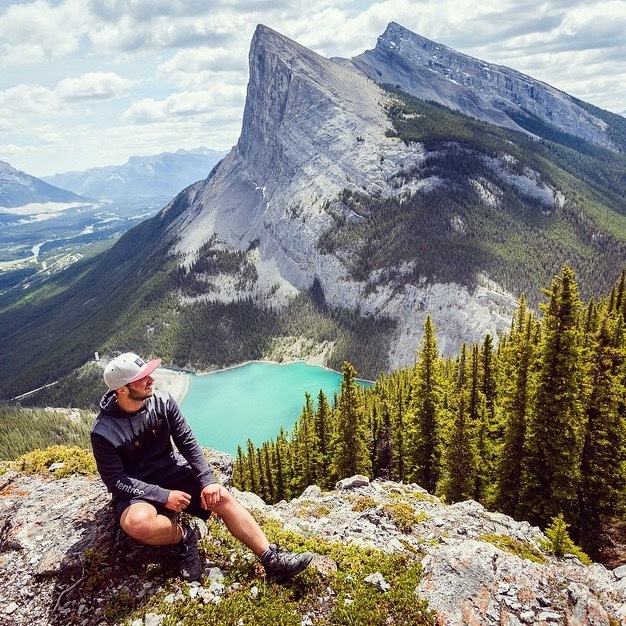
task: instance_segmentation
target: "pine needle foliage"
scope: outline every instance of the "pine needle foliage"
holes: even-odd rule
[[[43,449],[50,446],[59,445],[84,449],[90,449],[89,432],[95,415],[89,411],[70,411],[66,409],[31,409],[0,406],[0,461],[14,460],[23,455],[37,449]]]
[[[309,395],[293,433],[282,432],[269,446],[267,474],[288,482],[282,497],[298,496],[311,480],[323,488],[332,488],[337,480],[356,473],[404,482],[416,481],[449,502],[473,498],[489,507],[547,528],[559,515],[571,530],[573,539],[597,561],[612,548],[612,536],[626,510],[626,410],[624,406],[626,378],[626,274],[622,274],[606,296],[583,305],[573,270],[565,265],[546,290],[539,316],[531,310],[525,297],[521,297],[511,328],[496,350],[490,338],[479,345],[464,345],[457,359],[445,359],[436,353],[435,328],[427,321],[422,345],[416,354],[416,364],[379,377],[372,387],[347,394],[355,374],[351,365],[345,364],[343,394],[331,403],[321,394],[317,405]],[[237,487],[251,489],[256,475],[251,460],[259,449],[251,441],[248,452],[237,457]],[[316,419],[321,409],[328,445],[322,446]]]

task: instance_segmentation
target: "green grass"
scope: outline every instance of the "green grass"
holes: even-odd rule
[[[227,626],[246,624],[261,626],[300,626],[305,615],[312,616],[314,623],[323,626],[366,624],[374,626],[392,625],[423,626],[434,624],[434,618],[425,601],[419,599],[414,592],[420,578],[420,564],[405,554],[387,554],[377,550],[356,547],[302,536],[282,529],[276,520],[259,519],[270,541],[276,542],[293,551],[311,550],[325,557],[337,566],[323,576],[311,566],[289,584],[281,586],[264,580],[256,562],[229,534],[220,522],[210,523],[209,537],[201,543],[207,560],[216,564],[226,572],[224,583],[226,589],[219,604],[204,603],[183,596],[172,604],[164,602],[167,590],[156,596],[140,610],[147,612],[166,613],[163,626],[207,624],[216,623]],[[363,580],[369,575],[379,571],[392,588],[384,592]]]

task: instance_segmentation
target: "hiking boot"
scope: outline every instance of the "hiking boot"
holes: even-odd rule
[[[261,555],[260,560],[265,570],[267,578],[281,584],[288,581],[307,567],[315,555],[311,552],[295,553],[287,552],[280,550],[276,544],[270,544],[269,548]]]
[[[179,545],[179,570],[181,578],[186,581],[198,581],[202,573],[202,564],[198,548],[198,538],[195,530],[188,526],[183,529],[184,535],[182,540]]]

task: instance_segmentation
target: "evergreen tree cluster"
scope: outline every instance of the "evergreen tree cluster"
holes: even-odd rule
[[[414,365],[378,378],[370,389],[358,385],[353,365],[344,362],[340,393],[330,401],[321,390],[315,403],[309,394],[290,434],[282,430],[276,438],[257,447],[249,439],[245,449],[238,448],[234,478],[237,488],[256,492],[270,503],[297,496],[310,484],[332,489],[337,480],[357,473],[396,481],[415,482],[449,502],[474,499],[490,508],[545,528],[557,518],[571,528],[573,538],[596,560],[609,545],[609,535],[623,513],[626,494],[626,272],[604,298],[582,304],[573,270],[565,265],[544,293],[545,299],[536,315],[522,295],[509,333],[495,346],[490,335],[479,345],[464,345],[455,358],[443,358],[438,351],[435,329],[430,316],[425,320],[423,337]]]

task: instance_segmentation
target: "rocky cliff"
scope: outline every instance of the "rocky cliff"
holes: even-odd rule
[[[420,168],[427,155],[422,145],[407,145],[391,134],[391,124],[384,107],[390,97],[372,80],[352,66],[326,59],[264,26],[258,26],[250,48],[250,75],[241,138],[210,178],[188,191],[188,207],[168,226],[175,249],[189,267],[209,239],[225,248],[245,251],[258,276],[254,283],[239,281],[236,289],[231,276],[211,279],[211,288],[200,298],[230,301],[245,297],[280,308],[300,290],[308,288],[317,280],[327,304],[395,320],[397,331],[390,340],[389,369],[413,362],[425,316],[430,313],[439,332],[439,344],[443,354],[456,354],[462,342],[478,342],[488,333],[497,336],[506,329],[517,298],[486,278],[476,289],[450,283],[401,284],[386,277],[412,271],[414,267],[387,268],[386,274],[370,277],[377,285],[372,290],[370,280],[356,281],[349,273],[350,255],[322,253],[318,245],[321,236],[340,219],[359,219],[336,199],[343,189],[361,191],[374,197],[389,197],[424,189],[437,181],[415,181],[402,174]]]
[[[394,133],[386,109],[391,97],[380,85],[388,83],[425,100],[433,100],[480,120],[526,133],[518,124],[519,116],[538,118],[558,131],[614,149],[604,123],[578,106],[567,94],[513,70],[474,59],[432,42],[391,22],[375,48],[351,60],[326,59],[266,27],[258,26],[250,48],[250,74],[241,138],[209,178],[188,191],[187,207],[169,226],[174,252],[182,255],[184,266],[191,267],[205,244],[246,253],[246,265],[256,268],[255,280],[211,275],[209,288],[196,299],[230,302],[244,297],[279,310],[301,290],[310,288],[315,281],[328,305],[393,320],[397,328],[389,343],[389,370],[412,363],[426,315],[431,314],[437,330],[440,350],[446,355],[457,354],[462,342],[480,342],[488,333],[495,337],[507,331],[517,297],[477,271],[473,285],[434,281],[420,275],[420,258],[375,272],[357,281],[350,270],[364,241],[337,252],[323,251],[318,242],[337,222],[365,219],[338,200],[342,191],[359,192],[370,198],[392,198],[414,193],[427,194],[431,188],[453,183],[420,173],[431,154],[421,143],[402,143]],[[569,200],[532,170],[511,174],[510,158],[484,158],[485,176],[497,179],[500,189],[484,190],[484,179],[472,181],[496,211],[511,186],[524,196],[541,202],[546,215],[563,207]]]
[[[514,119],[516,115],[532,115],[548,122],[561,131],[610,149],[618,149],[607,133],[607,124],[583,109],[567,94],[547,84],[509,68],[476,59],[416,34],[392,22],[379,38],[375,49],[354,58],[351,62],[376,81],[395,85],[420,98],[434,101],[490,123],[523,131]]]
[[[416,485],[407,485],[355,477],[338,482],[336,489],[327,493],[312,485],[298,498],[269,507],[253,494],[233,492],[247,508],[297,535],[318,541],[373,548],[384,553],[404,553],[412,561],[421,562],[422,576],[413,593],[429,602],[433,623],[442,626],[509,626],[557,624],[607,626],[626,624],[626,565],[611,570],[599,564],[583,565],[573,554],[557,559],[542,548],[543,534],[536,528],[497,513],[491,513],[472,500],[448,506]],[[168,603],[219,603],[238,590],[240,584],[223,585],[233,564],[211,562],[211,543],[220,541],[210,533],[205,539],[206,567],[202,583],[185,584],[176,578],[167,549],[144,548],[122,537],[114,525],[105,490],[97,477],[54,478],[10,473],[0,476],[0,624],[4,626],[131,623],[135,626],[159,626],[166,618]],[[329,554],[321,555],[314,561],[312,577],[324,580],[324,586],[311,588],[325,590],[299,619],[301,624],[329,623],[323,619],[335,602],[345,602],[350,623],[360,624],[356,606],[350,619],[350,597],[333,590],[333,560]],[[373,571],[365,577],[373,595],[395,594],[380,572]],[[230,458],[213,451],[210,455],[221,481],[228,485],[232,466]],[[257,585],[251,586],[246,602],[254,613],[254,604],[268,599],[260,571]],[[231,615],[223,617],[229,623],[252,623]],[[123,619],[111,608],[127,606]],[[159,596],[165,599],[158,606],[150,602]]]

